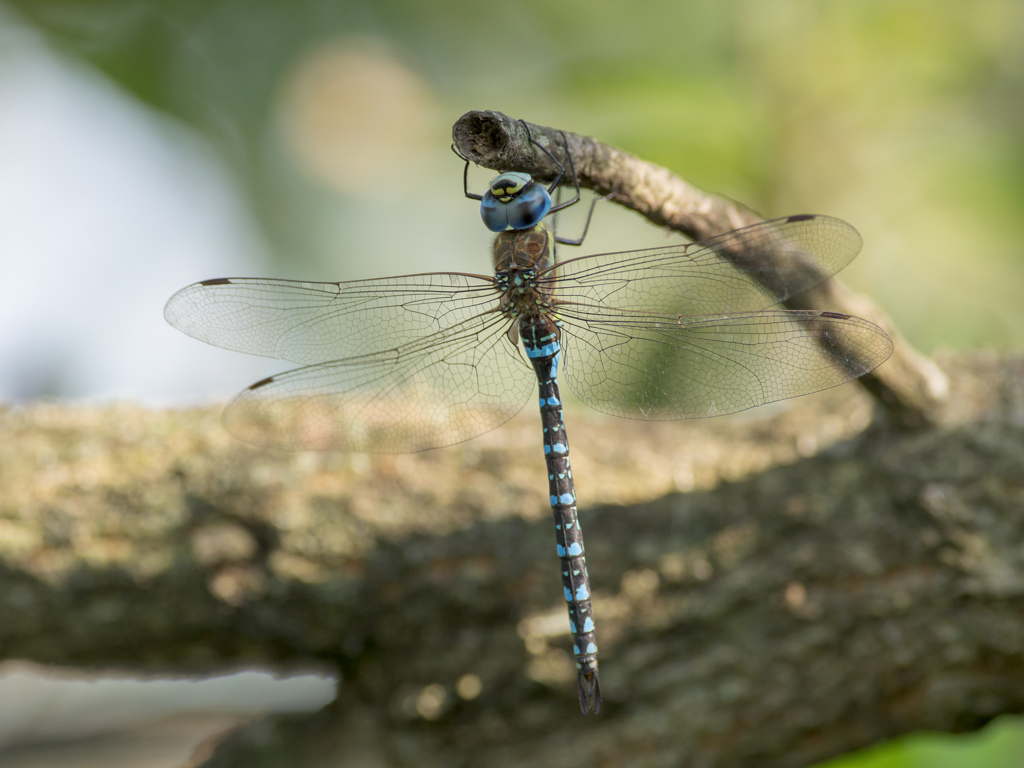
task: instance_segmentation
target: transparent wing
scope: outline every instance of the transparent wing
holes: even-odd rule
[[[687,315],[754,311],[766,308],[822,282],[848,264],[860,251],[861,239],[855,228],[841,220],[823,216],[791,216],[740,229],[703,241],[661,248],[584,256],[560,263],[546,276],[560,300],[624,309]]]
[[[574,393],[592,408],[618,416],[655,420],[716,416],[826,389],[857,378],[884,362],[892,352],[892,342],[882,329],[869,322],[849,315],[811,310],[779,310],[697,316],[681,316],[573,306],[560,308],[564,357],[563,376]]]
[[[190,336],[225,349],[286,360],[305,365],[386,351],[434,333],[441,333],[497,304],[498,297],[492,278],[452,273],[436,273],[360,281],[324,283],[252,278],[223,278],[192,284],[173,295],[163,311],[167,322]]]
[[[228,404],[223,422],[230,433],[253,444],[296,450],[335,450],[377,453],[415,452],[461,442],[496,428],[521,410],[536,379],[508,333],[511,320],[499,313],[491,312],[398,348],[293,370],[255,383]]]

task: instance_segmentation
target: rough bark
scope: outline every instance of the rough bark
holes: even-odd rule
[[[155,413],[128,404],[97,409],[44,404],[2,412],[0,447],[0,655],[45,663],[151,673],[214,672],[241,665],[328,669],[343,678],[336,703],[316,715],[262,719],[208,746],[195,762],[204,766],[469,765],[802,766],[914,730],[964,731],[1024,705],[1024,360],[979,353],[944,363],[954,394],[941,422],[911,433],[871,423],[872,401],[853,385],[810,397],[764,417],[649,424],[603,417],[581,407],[566,414],[594,587],[605,709],[598,717],[580,715],[554,551],[535,413],[461,446],[409,456],[290,454],[247,447],[222,433],[216,409]]]

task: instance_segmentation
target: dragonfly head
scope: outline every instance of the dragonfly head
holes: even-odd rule
[[[529,174],[511,172],[500,175],[493,180],[481,200],[481,218],[491,232],[501,232],[509,229],[520,230],[532,228],[539,223],[551,208],[552,202],[548,191],[540,184],[532,180]]]

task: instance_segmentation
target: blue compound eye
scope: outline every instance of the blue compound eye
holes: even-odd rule
[[[510,228],[515,230],[528,229],[539,223],[548,212],[552,205],[550,196],[543,186],[533,181],[528,174],[510,172],[496,177],[482,197],[480,211],[482,220],[490,231],[498,233]]]
[[[550,196],[545,188],[532,180],[507,206],[508,210],[507,215],[508,225],[517,230],[531,228],[540,222],[549,211],[552,204]]]
[[[489,190],[485,192],[481,201],[480,210],[481,217],[486,227],[492,232],[501,232],[508,228],[508,219],[507,204],[500,202]]]

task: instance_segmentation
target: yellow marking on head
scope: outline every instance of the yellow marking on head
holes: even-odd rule
[[[527,183],[527,180],[514,174],[506,174],[498,177],[494,179],[491,185],[491,191],[494,196],[502,202],[506,203],[523,190]]]

